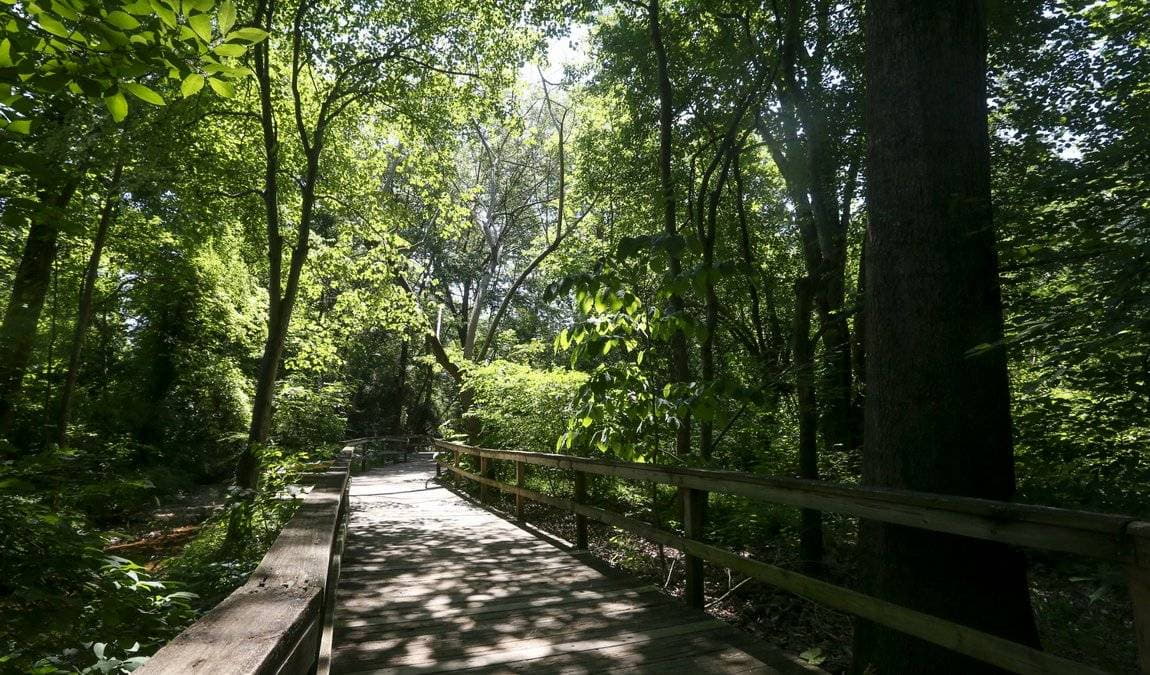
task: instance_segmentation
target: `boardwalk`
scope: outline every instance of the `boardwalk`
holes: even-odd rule
[[[622,671],[701,673],[762,673],[801,672],[799,666],[776,656],[723,623],[685,608],[682,604],[637,581],[602,573],[568,552],[429,481],[435,470],[430,460],[421,456],[410,462],[391,465],[354,478],[351,489],[351,516],[338,591],[333,671],[337,673],[378,672],[588,673]]]

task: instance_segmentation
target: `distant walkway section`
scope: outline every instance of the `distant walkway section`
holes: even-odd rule
[[[566,551],[434,483],[434,463],[422,453],[409,462],[391,464],[352,479],[351,514],[337,597],[333,673],[419,673],[464,671],[472,673],[600,673],[604,672],[737,673],[802,672],[802,667],[755,647],[737,630],[660,593],[654,586],[600,572]]]

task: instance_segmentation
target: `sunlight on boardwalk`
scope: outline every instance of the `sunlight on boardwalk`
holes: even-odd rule
[[[728,644],[734,628],[685,607],[637,581],[609,577],[587,566],[576,557],[431,482],[435,465],[424,455],[410,462],[390,465],[355,478],[351,488],[351,517],[339,588],[333,671],[337,673],[466,671],[492,673],[582,673],[616,671],[707,673],[777,673],[762,661]]]

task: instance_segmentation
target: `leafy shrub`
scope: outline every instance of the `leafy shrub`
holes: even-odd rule
[[[276,399],[275,427],[273,436],[277,445],[300,451],[310,451],[326,446],[344,439],[348,408],[349,395],[344,385],[335,383],[325,384],[318,387],[300,382],[298,378],[289,377],[282,384]]]
[[[142,567],[125,559],[101,553],[102,540],[77,515],[54,511],[30,499],[16,496],[0,496],[0,546],[5,552],[0,561],[0,668],[19,672],[56,673],[91,668],[104,672],[127,672],[140,663],[143,657],[180,631],[194,616],[192,593],[172,589],[173,583],[152,580]]]
[[[473,366],[467,370],[467,383],[474,395],[474,404],[469,416],[479,423],[480,433],[479,442],[490,447],[548,452],[553,450],[556,440],[566,429],[568,420],[573,414],[573,403],[576,393],[587,377],[581,372],[557,368],[543,369],[505,361],[495,361],[489,364]]]
[[[227,360],[217,359],[209,362],[187,364],[180,377],[165,397],[160,410],[159,426],[163,429],[162,456],[167,461],[184,468],[201,480],[217,479],[230,475],[250,418],[250,383],[236,364]]]

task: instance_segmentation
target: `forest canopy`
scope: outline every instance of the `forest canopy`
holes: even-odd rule
[[[36,673],[130,670],[246,577],[292,511],[287,486],[351,437],[428,435],[491,447],[894,487],[1150,517],[1150,4],[1146,0],[958,2],[955,10],[899,7],[897,1],[551,0],[385,2],[378,0],[3,0],[0,39],[0,300],[0,666]],[[866,529],[809,511],[777,512],[715,503],[711,539],[778,548],[784,563],[855,582],[875,552],[897,571],[898,548],[868,549]],[[966,561],[993,561],[1022,621],[983,629],[1022,641],[1095,646],[1106,641],[1104,620],[1093,637],[1067,639],[1030,608],[1068,610],[1092,592],[1117,594],[1110,570],[1045,567],[1038,580],[1059,589],[1092,580],[1056,601],[1036,590],[1034,566],[997,548],[974,551]],[[917,62],[898,49],[929,51],[930,34],[900,34],[898,16],[938,11],[956,37],[944,54]],[[857,630],[854,657],[888,665],[882,634]],[[192,527],[185,539],[159,552],[133,548],[146,533]],[[678,519],[672,503],[621,489],[613,498]],[[157,512],[207,508],[186,522],[156,523]],[[1129,644],[1101,664],[1130,669]],[[871,590],[896,600],[890,572]],[[824,666],[845,667],[850,654],[839,651]]]

